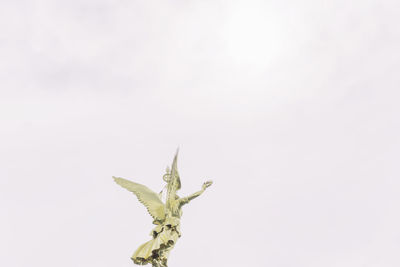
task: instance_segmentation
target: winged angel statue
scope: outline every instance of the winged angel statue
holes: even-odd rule
[[[188,203],[195,198],[201,195],[212,183],[212,181],[208,181],[204,183],[201,190],[187,197],[181,198],[176,193],[181,187],[180,178],[177,169],[177,152],[174,157],[171,170],[167,167],[166,173],[162,179],[167,183],[166,188],[166,200],[163,204],[162,196],[165,188],[158,194],[154,192],[145,186],[119,177],[113,177],[116,183],[135,194],[140,202],[144,204],[150,214],[153,218],[153,224],[156,225],[151,232],[152,240],[141,245],[134,253],[131,258],[135,264],[142,265],[151,263],[153,267],[167,267],[167,262],[169,253],[181,235],[180,230],[180,218],[182,215],[182,206]]]

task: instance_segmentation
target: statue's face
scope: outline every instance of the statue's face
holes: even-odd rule
[[[178,176],[177,182],[176,185],[176,191],[178,191],[181,187],[180,177]]]
[[[176,179],[176,183],[175,181],[174,186],[175,187],[174,190],[177,191],[181,188],[181,186],[180,179],[179,174]],[[168,173],[163,176],[163,179],[167,184],[171,182],[171,178],[172,178],[170,173]]]

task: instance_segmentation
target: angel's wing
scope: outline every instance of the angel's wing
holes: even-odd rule
[[[129,191],[134,193],[142,204],[144,204],[148,211],[155,221],[163,221],[165,218],[165,206],[160,199],[158,195],[147,187],[143,185],[121,178],[117,177],[113,177],[116,183],[123,187]]]
[[[166,206],[169,210],[171,207],[171,202],[175,201],[176,193],[177,189],[181,188],[180,187],[180,180],[179,175],[177,169],[177,160],[179,149],[178,149],[175,154],[171,168],[170,178],[168,182],[167,189],[167,195]]]

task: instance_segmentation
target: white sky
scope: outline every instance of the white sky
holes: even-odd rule
[[[113,183],[111,175],[124,177],[147,185],[155,191],[161,190],[165,167],[171,163],[176,147],[180,147],[179,169],[182,179],[182,196],[198,191],[205,180],[213,178],[214,184],[206,193],[184,208],[181,237],[168,262],[171,267],[236,266],[303,267],[400,267],[400,181],[399,177],[400,139],[399,101],[400,67],[400,2],[391,0],[323,1],[311,0],[299,1],[145,0],[55,0],[17,1],[5,0],[0,3],[0,213],[0,267],[89,267],[132,266],[130,256],[138,246],[150,239],[151,218],[133,195]]]

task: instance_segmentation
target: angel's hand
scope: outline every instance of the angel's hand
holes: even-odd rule
[[[210,181],[205,182],[202,186],[203,191],[207,188],[213,184],[213,181],[209,180]]]

